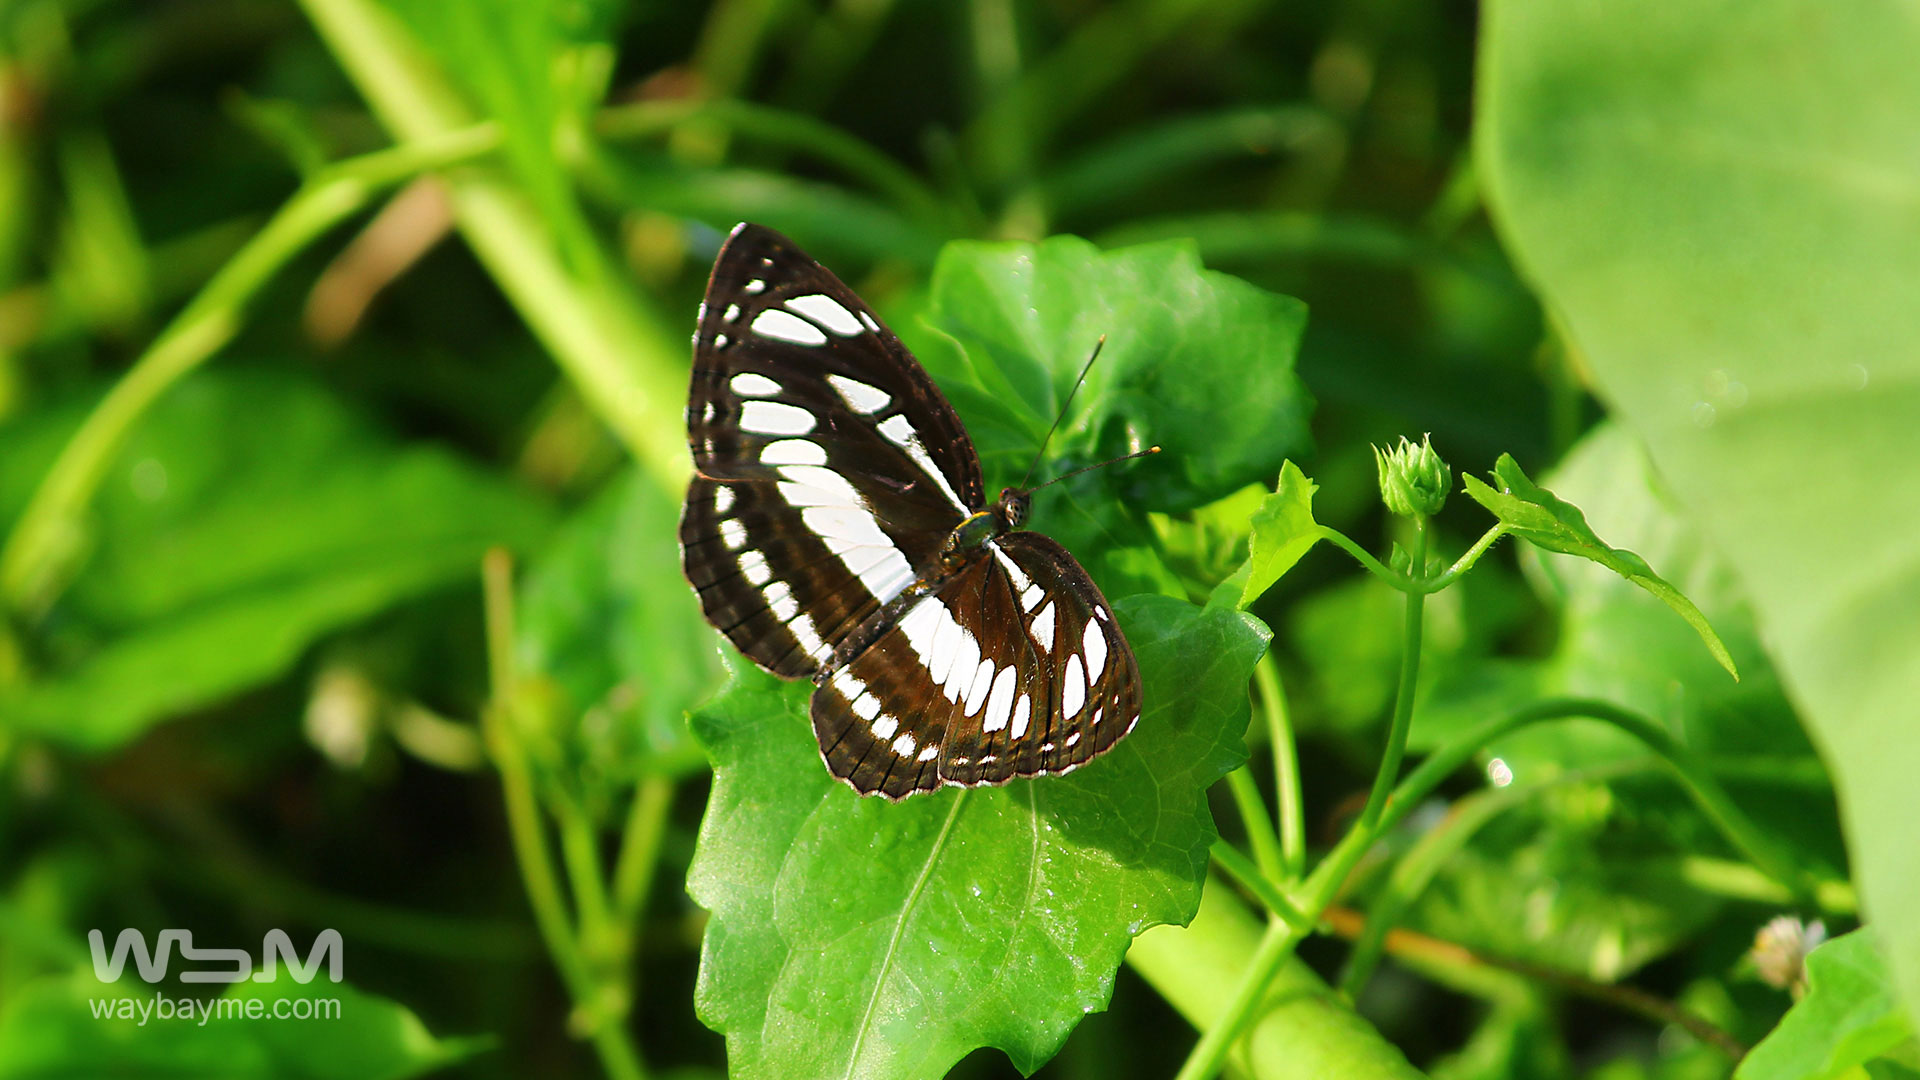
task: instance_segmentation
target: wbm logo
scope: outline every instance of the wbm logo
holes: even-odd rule
[[[234,983],[251,980],[270,983],[278,977],[279,962],[283,962],[292,978],[300,984],[310,983],[319,972],[322,959],[327,960],[327,977],[336,984],[343,979],[343,945],[339,932],[330,928],[318,933],[304,964],[287,933],[275,928],[264,935],[260,971],[254,973],[251,955],[245,949],[195,948],[189,929],[162,929],[151,952],[142,931],[129,928],[120,933],[109,957],[103,933],[99,929],[89,930],[88,939],[96,978],[102,982],[118,982],[130,953],[141,978],[150,985],[166,979],[172,950],[177,944],[181,958],[186,962],[231,965],[231,970],[182,970],[177,977],[185,983]]]

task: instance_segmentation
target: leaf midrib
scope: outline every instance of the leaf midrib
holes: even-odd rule
[[[952,808],[933,844],[916,880],[906,896],[881,964],[849,1054],[845,1080],[853,1080],[866,1035],[870,1029],[879,997],[895,961],[908,922],[941,854],[969,794],[969,790],[961,789],[955,796]]]

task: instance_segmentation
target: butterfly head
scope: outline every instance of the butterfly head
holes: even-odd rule
[[[1002,490],[992,510],[1006,532],[1021,528],[1029,517],[1030,512],[1031,492],[1022,488],[1007,487]]]

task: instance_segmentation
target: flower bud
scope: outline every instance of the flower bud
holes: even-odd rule
[[[1383,502],[1392,513],[1403,516],[1434,516],[1443,506],[1451,488],[1451,471],[1431,446],[1428,436],[1418,445],[1402,437],[1397,446],[1389,450],[1374,449]]]

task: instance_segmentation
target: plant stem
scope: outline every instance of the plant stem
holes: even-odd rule
[[[619,1015],[605,1016],[603,989],[571,923],[542,821],[530,767],[519,734],[517,671],[513,656],[512,558],[502,549],[493,549],[482,564],[488,660],[494,698],[481,715],[487,743],[500,774],[512,843],[536,922],[609,1076],[617,1080],[645,1080],[645,1069]]]
[[[1568,993],[1607,1004],[1663,1024],[1674,1024],[1738,1062],[1748,1049],[1728,1033],[1683,1007],[1633,986],[1596,981],[1577,974],[1517,960],[1494,956],[1459,944],[1405,929],[1393,929],[1384,934],[1388,953],[1434,965],[1496,968],[1547,984]],[[1370,919],[1349,908],[1329,908],[1324,919],[1334,932],[1353,941],[1373,931]]]
[[[475,168],[449,173],[447,179],[458,225],[478,258],[589,403],[634,455],[640,465],[668,490],[679,490],[689,471],[679,404],[685,396],[684,339],[622,283],[597,244],[569,254],[585,261],[576,266],[563,259],[541,214],[503,171]],[[471,121],[466,105],[390,12],[371,0],[301,0],[321,36],[383,123],[399,137],[410,140],[431,137]]]
[[[0,605],[32,614],[47,607],[64,587],[68,564],[84,545],[79,538],[83,512],[134,424],[162,393],[226,345],[240,329],[245,307],[282,267],[328,230],[365,206],[383,189],[428,170],[481,156],[496,148],[500,139],[493,124],[444,131],[433,137],[341,162],[316,173],[215,275],[169,323],[87,417],[44,476],[0,551]]]
[[[674,789],[673,780],[659,776],[646,776],[639,779],[623,834],[621,847],[615,863],[612,892],[616,916],[621,926],[632,926],[644,910],[660,848],[660,843],[672,804]]]
[[[1507,526],[1498,523],[1490,529],[1446,571],[1425,583],[1424,591],[1429,593],[1438,592],[1448,587],[1475,564],[1482,555],[1499,539],[1507,534]]]
[[[1407,592],[1417,591],[1417,584],[1381,563],[1357,543],[1331,527],[1316,524],[1313,531],[1320,538],[1333,543],[1349,553],[1367,570],[1396,589]]]
[[[1206,1080],[1218,1074],[1228,1052],[1238,1037],[1245,1021],[1264,998],[1272,978],[1307,931],[1281,920],[1270,923],[1250,959],[1240,982],[1221,1017],[1208,1027],[1176,1075],[1175,1080]]]
[[[1275,884],[1287,880],[1282,853],[1256,782],[1247,766],[1243,765],[1228,774],[1227,781],[1247,833],[1259,874]]]
[[[1230,1055],[1245,1075],[1270,1080],[1286,1077],[1327,1077],[1345,1080],[1419,1080],[1421,1075],[1408,1064],[1402,1052],[1344,1003],[1300,960],[1282,963],[1256,1013],[1261,1018]],[[1266,927],[1217,884],[1203,891],[1198,912],[1188,927],[1160,926],[1136,937],[1127,954],[1127,963],[1199,1030],[1210,1029],[1225,1010]]]
[[[1769,876],[1799,897],[1813,899],[1818,893],[1817,885],[1733,802],[1707,767],[1658,723],[1611,703],[1586,699],[1547,699],[1487,722],[1430,755],[1398,786],[1377,827],[1383,834],[1489,742],[1522,727],[1552,719],[1586,717],[1612,724],[1641,740],[1663,760],[1708,819],[1732,845]]]
[[[1264,876],[1260,870],[1250,859],[1224,840],[1216,840],[1210,849],[1211,860],[1223,871],[1251,894],[1273,915],[1292,926],[1311,929],[1313,921],[1292,904],[1273,882]]]
[[[709,120],[768,144],[802,150],[864,182],[893,202],[904,212],[931,226],[943,225],[948,217],[942,202],[928,185],[882,150],[836,126],[810,116],[743,101],[727,100],[675,100],[641,102],[610,107],[601,111],[595,119],[595,128],[604,138],[619,139],[671,133],[690,120]]]
[[[1387,741],[1374,782],[1356,828],[1372,832],[1379,821],[1389,795],[1398,779],[1410,726],[1418,675],[1422,641],[1425,592],[1417,588],[1407,591],[1400,676]],[[1427,543],[1427,531],[1425,519],[1417,514],[1413,519],[1414,534],[1412,542],[1411,565],[1416,579],[1423,571]]]
[[[1274,759],[1283,880],[1295,879],[1305,872],[1304,811],[1296,748],[1284,691],[1273,655],[1270,649],[1255,666],[1254,677],[1269,730],[1271,747]]]

